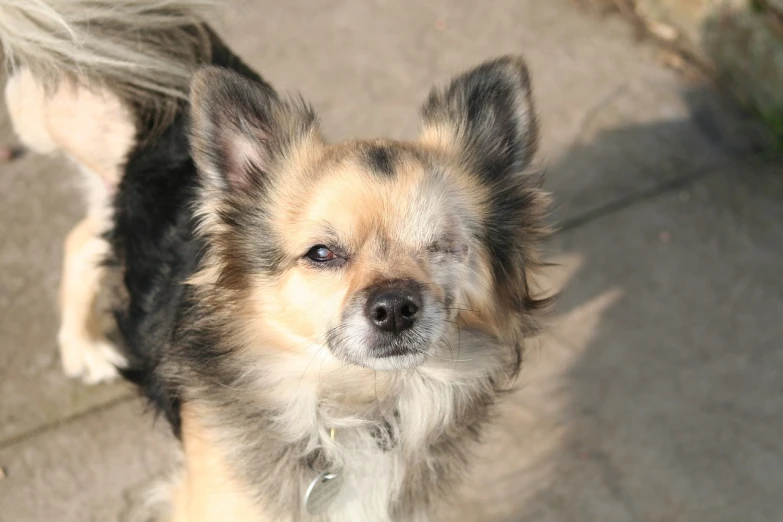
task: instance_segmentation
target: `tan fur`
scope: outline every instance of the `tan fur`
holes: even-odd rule
[[[103,181],[111,186],[115,186],[121,178],[126,157],[135,143],[136,125],[130,112],[122,103],[118,97],[108,90],[71,85],[66,83],[47,101],[46,114],[47,129],[60,150],[72,157],[77,163],[98,174]]]
[[[126,156],[134,143],[136,126],[130,113],[117,96],[108,90],[65,83],[52,95],[47,96],[43,86],[27,69],[23,69],[9,79],[6,89],[6,101],[15,130],[22,141],[36,152],[43,153],[64,152],[78,164],[97,174],[109,185],[116,185],[119,181]]]
[[[65,242],[65,252],[60,292],[61,314],[61,324],[58,336],[61,361],[65,374],[70,377],[81,377],[89,384],[113,378],[118,374],[115,366],[124,366],[124,361],[117,349],[106,337],[108,315],[100,308],[99,295],[107,270],[100,265],[108,251],[108,244],[99,236],[104,226],[93,218],[85,218],[71,230]]]
[[[291,162],[293,167],[280,177],[286,181],[273,192],[272,201],[280,209],[275,212],[279,236],[286,238],[285,247],[292,256],[302,255],[311,245],[327,241],[317,234],[326,219],[341,238],[354,248],[351,264],[346,273],[324,273],[298,264],[271,285],[263,282],[256,299],[264,304],[256,311],[269,321],[276,321],[287,330],[296,332],[313,342],[327,330],[327,324],[337,321],[342,310],[333,303],[345,303],[353,294],[383,280],[412,279],[423,283],[442,299],[440,287],[433,279],[436,268],[429,264],[426,253],[429,243],[443,231],[430,228],[451,212],[442,194],[449,187],[431,183],[429,173],[413,156],[403,159],[394,176],[387,180],[370,173],[361,163],[357,144],[349,143],[326,147],[317,144]],[[444,182],[455,184],[451,191],[463,196],[464,212],[481,219],[486,191],[472,176],[455,168]],[[466,274],[475,279],[473,292],[455,305],[478,310],[490,310],[490,285],[487,260],[483,258],[483,250],[473,244],[472,255],[476,255],[478,269]],[[483,321],[489,321],[493,315],[489,314]]]
[[[65,242],[62,280],[60,289],[61,323],[58,339],[62,364],[66,375],[71,377],[82,376],[85,381],[91,383],[113,378],[117,374],[115,365],[123,365],[124,361],[116,348],[106,337],[105,311],[99,310],[99,293],[107,271],[100,265],[109,252],[109,246],[101,236],[108,228],[110,198],[121,177],[126,157],[134,143],[135,125],[129,112],[115,95],[106,90],[92,90],[65,82],[51,96],[27,69],[22,69],[9,80],[6,89],[6,99],[14,129],[24,144],[38,153],[62,153],[78,167],[87,195],[88,216],[73,228]]]
[[[172,497],[172,509],[169,522],[214,522],[223,520],[234,522],[272,522],[272,519],[263,517],[259,512],[259,508],[250,500],[235,477],[231,475],[230,467],[222,455],[223,451],[211,438],[211,434],[205,430],[201,423],[197,406],[191,404],[182,409],[182,441],[185,458],[183,472],[177,483],[173,486]]]
[[[5,90],[5,100],[16,134],[25,145],[35,152],[44,154],[54,152],[59,148],[49,132],[46,120],[46,95],[43,86],[26,70],[22,70],[8,79]]]
[[[437,150],[446,151],[454,150],[458,146],[456,142],[452,127],[442,124],[429,124],[420,131],[419,142],[426,147]]]
[[[292,377],[291,394],[297,394],[300,389],[334,389],[333,397],[350,397],[353,404],[370,403],[384,395],[389,382],[385,375],[371,370],[353,368],[346,372],[344,362],[337,359],[324,346],[324,337],[330,326],[338,323],[348,300],[355,294],[382,280],[410,279],[423,283],[438,301],[445,298],[438,278],[446,277],[429,260],[427,250],[433,238],[440,238],[443,231],[431,227],[455,211],[454,221],[459,222],[467,215],[482,219],[488,191],[474,176],[457,165],[452,165],[444,179],[434,182],[415,152],[432,153],[435,147],[424,138],[420,144],[407,144],[381,140],[374,143],[398,146],[411,154],[401,158],[393,176],[387,180],[368,171],[360,153],[365,142],[351,142],[328,146],[315,139],[292,151],[279,178],[284,181],[273,187],[269,198],[277,236],[285,239],[282,244],[292,258],[298,258],[313,244],[328,242],[321,234],[325,220],[352,249],[350,266],[344,270],[326,273],[298,263],[270,281],[261,277],[254,280],[251,287],[232,297],[235,318],[242,323],[242,345],[252,347],[252,357],[262,357],[263,366],[273,366]],[[468,292],[458,296],[451,305],[462,326],[477,328],[491,335],[500,335],[502,326],[495,322],[489,261],[482,245],[466,243],[465,248],[475,262],[461,273],[461,287]],[[206,288],[216,284],[220,273],[220,261],[208,256],[204,268],[191,278],[190,284]],[[218,215],[219,202],[208,199],[202,206],[202,213],[211,216]],[[221,225],[208,220],[201,231],[208,235],[220,233]],[[453,354],[443,353],[435,355],[453,359]]]

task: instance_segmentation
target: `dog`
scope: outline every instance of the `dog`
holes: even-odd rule
[[[458,482],[495,402],[510,388],[522,362],[525,340],[536,333],[536,315],[550,303],[532,290],[531,277],[542,264],[539,247],[547,232],[548,197],[532,164],[538,138],[528,70],[520,57],[506,55],[458,75],[446,88],[435,88],[421,106],[421,137],[412,143],[380,139],[328,144],[321,135],[315,111],[301,98],[281,95],[232,53],[206,24],[200,0],[0,0],[0,37],[11,75],[4,93],[16,133],[30,151],[62,154],[79,168],[86,185],[87,215],[66,238],[59,343],[64,373],[94,383],[120,374],[133,382],[167,419],[183,447],[182,472],[168,487],[169,508],[162,518],[177,522],[216,521],[426,522],[436,517],[438,503]]]

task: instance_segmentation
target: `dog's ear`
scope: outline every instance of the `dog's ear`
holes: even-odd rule
[[[191,108],[191,147],[194,160],[201,174],[212,187],[228,193],[243,193],[262,183],[277,161],[300,140],[304,139],[314,131],[317,125],[314,113],[305,103],[282,102],[272,88],[265,84],[252,81],[232,71],[215,67],[206,67],[196,73],[192,81],[190,98]]]
[[[523,172],[531,160],[537,145],[537,129],[528,71],[521,57],[507,56],[483,64],[455,78],[445,90],[433,90],[422,108],[423,130],[422,141],[458,154],[469,167],[490,182],[497,182],[508,176]]]
[[[545,220],[549,199],[540,189],[541,176],[528,168],[537,146],[537,130],[528,70],[520,57],[504,57],[484,64],[455,78],[445,90],[433,90],[422,109],[423,129],[422,142],[453,159],[489,186],[484,215],[486,233],[481,236],[486,245],[492,274],[494,311],[489,315],[503,338],[519,340],[534,330],[531,313],[546,305],[546,300],[538,300],[529,290],[528,271],[540,266],[537,246],[548,230]]]

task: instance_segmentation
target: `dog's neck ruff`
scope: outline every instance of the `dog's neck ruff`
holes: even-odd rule
[[[315,516],[328,514],[329,510],[336,498],[340,495],[345,476],[345,470],[341,467],[336,465],[326,456],[324,451],[319,448],[306,456],[306,465],[314,472],[314,477],[305,491],[302,499],[304,510],[309,514]],[[394,448],[396,444],[390,426],[386,426],[387,436],[377,433],[373,433],[379,451],[387,452]],[[329,427],[329,438],[333,443],[337,437],[337,430]]]

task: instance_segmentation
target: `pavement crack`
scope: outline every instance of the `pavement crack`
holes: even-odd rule
[[[582,137],[598,118],[602,112],[612,105],[628,88],[628,83],[626,82],[619,85],[602,97],[592,106],[588,109],[577,126],[577,129],[569,149],[572,149],[582,143]]]
[[[761,153],[731,161],[722,166],[695,170],[675,178],[663,181],[649,187],[627,195],[571,218],[564,220],[556,226],[555,235],[580,227],[598,219],[611,215],[643,202],[671,192],[682,190],[700,179],[719,172],[732,165],[743,165],[746,169],[749,165],[762,166],[769,162],[768,155]]]
[[[35,438],[52,431],[72,424],[90,415],[109,410],[115,407],[132,401],[136,399],[137,395],[131,391],[107,402],[88,409],[84,410],[49,423],[45,423],[33,429],[17,435],[0,442],[0,451],[18,444]]]

